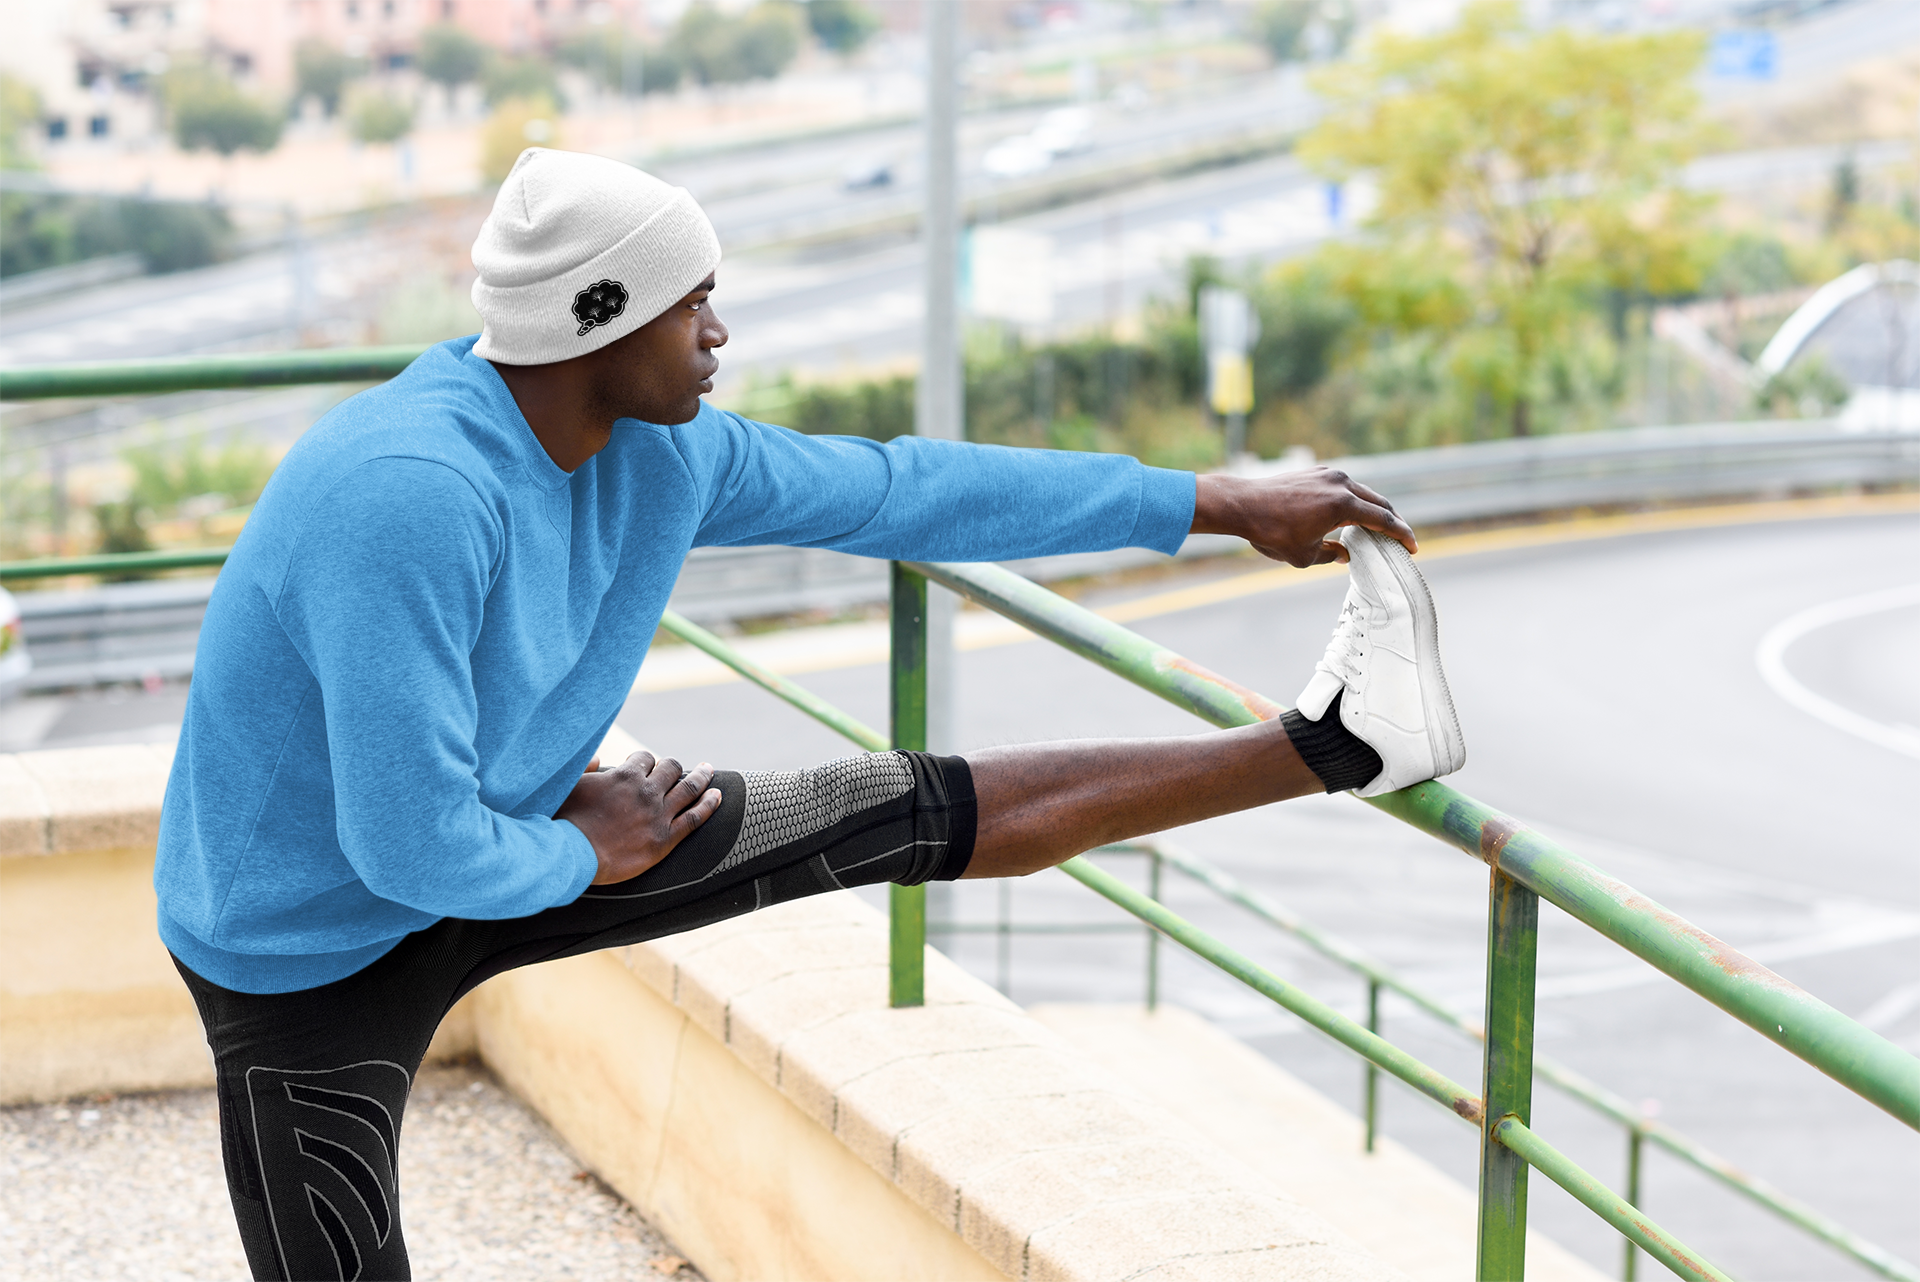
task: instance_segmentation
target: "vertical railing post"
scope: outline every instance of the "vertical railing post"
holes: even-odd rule
[[[1498,868],[1496,863],[1491,872],[1489,911],[1483,1092],[1484,1112],[1480,1173],[1476,1278],[1481,1282],[1523,1282],[1525,1266],[1528,1169],[1525,1160],[1493,1139],[1493,1127],[1508,1115],[1529,1124],[1533,1075],[1535,988],[1538,933],[1538,896]]]
[[[891,564],[890,737],[896,749],[926,751],[927,740],[927,579],[896,562]],[[926,935],[926,886],[895,886],[890,886],[890,1004],[894,1007],[923,1006]]]
[[[1644,1132],[1637,1121],[1629,1124],[1625,1200],[1637,1209],[1640,1205]],[[1623,1253],[1622,1274],[1623,1282],[1636,1282],[1638,1249],[1631,1239],[1623,1237]]]
[[[1375,1151],[1377,1127],[1377,1107],[1378,1067],[1369,1059],[1365,1064],[1364,1092],[1365,1152],[1370,1153]],[[1370,978],[1368,983],[1367,1026],[1368,1031],[1378,1036],[1380,1029],[1379,1010],[1380,984],[1377,979]]]
[[[1148,1013],[1156,1012],[1158,1001],[1160,962],[1160,933],[1148,926],[1147,938],[1146,1007]],[[1158,850],[1149,850],[1149,897],[1157,902],[1161,900],[1163,860]]]

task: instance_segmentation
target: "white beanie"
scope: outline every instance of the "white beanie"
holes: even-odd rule
[[[711,223],[689,193],[624,163],[580,153],[533,148],[523,151],[502,187],[471,251],[478,278],[470,295],[484,326],[475,354],[509,365],[545,364],[585,355],[633,332],[695,289],[718,265],[721,249]]]

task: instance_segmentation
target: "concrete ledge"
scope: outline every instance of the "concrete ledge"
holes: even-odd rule
[[[1187,1011],[1164,1008],[1151,1015],[1138,1008],[1058,1005],[1035,1007],[1031,1014],[1103,1070],[1153,1098],[1208,1140],[1242,1161],[1267,1185],[1304,1202],[1377,1257],[1421,1282],[1450,1282],[1474,1276],[1476,1194],[1388,1137],[1377,1137],[1375,1153],[1365,1153],[1363,1122],[1244,1044]],[[1527,1276],[1535,1282],[1606,1282],[1606,1276],[1540,1234],[1528,1232]],[[1462,1127],[1462,1144],[1473,1144],[1472,1134]]]
[[[1401,1277],[1329,1224],[936,953],[928,956],[928,1006],[888,1010],[883,918],[849,893],[794,903],[654,943],[515,971],[476,990],[445,1022],[432,1054],[478,1052],[605,1178],[716,1279],[1209,1279],[1379,1279]],[[153,928],[152,851],[170,752],[123,746],[0,756],[0,1103],[211,1084],[211,1068],[193,1006]],[[601,749],[613,761],[639,745],[616,732]]]
[[[824,1204],[810,1214],[811,1250],[837,1255],[800,1268],[795,1259],[739,1258],[737,1240],[780,1235],[738,1232],[740,1200],[697,1205],[677,1183],[709,1153],[743,1145],[749,1166],[830,1145],[856,1160],[927,1224],[952,1235],[993,1272],[1016,1279],[1387,1278],[1399,1276],[1298,1202],[1279,1193],[1159,1108],[1104,1074],[1014,1005],[937,954],[928,954],[928,1006],[887,1009],[885,921],[853,895],[832,895],[791,904],[587,961],[619,964],[682,1021],[653,1019],[652,1031],[624,1053],[595,1049],[633,1036],[625,1021],[591,1020],[601,1001],[551,1022],[561,967],[529,968],[488,985],[477,1013],[483,1054],[617,1187],[716,1276],[878,1278],[947,1276],[873,1254],[873,1223]],[[679,1058],[704,1067],[673,1070],[673,1082],[601,1084],[609,1060],[634,1066],[671,1037]],[[781,1174],[767,1194],[792,1211],[752,1213],[799,1222],[817,1172],[836,1164],[812,1159]],[[606,1100],[661,1100],[661,1124],[638,1124],[632,1141],[611,1134]],[[755,1118],[783,1118],[770,1154],[725,1116],[743,1098],[757,1098]],[[699,1127],[674,1119],[678,1110],[708,1118]],[[607,985],[581,967],[579,984]],[[508,1034],[506,1002],[519,1012]]]
[[[160,811],[173,756],[172,745],[123,745],[0,754],[0,1105],[44,1101],[84,1094],[206,1087],[213,1082],[210,1058],[193,1004],[156,932],[152,874]],[[470,1001],[459,1004],[444,1020],[428,1054],[431,1060],[471,1054],[476,1046]],[[602,744],[602,758],[616,760],[641,746],[617,726]]]

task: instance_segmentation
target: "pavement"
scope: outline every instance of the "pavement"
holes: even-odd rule
[[[221,1174],[217,1112],[211,1090],[83,1100],[0,1112],[0,1276],[44,1282],[181,1282],[245,1277],[247,1273]],[[415,1278],[477,1282],[626,1282],[653,1278],[695,1282],[703,1278],[664,1238],[577,1162],[547,1127],[479,1068],[452,1064],[422,1070],[407,1114],[401,1160],[407,1236]]]

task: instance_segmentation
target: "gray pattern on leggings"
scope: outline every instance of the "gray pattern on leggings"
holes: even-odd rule
[[[744,772],[747,789],[742,827],[734,846],[715,872],[736,867],[767,852],[823,830],[860,811],[892,801],[914,790],[912,769],[903,753],[890,752],[852,756],[800,772]]]

